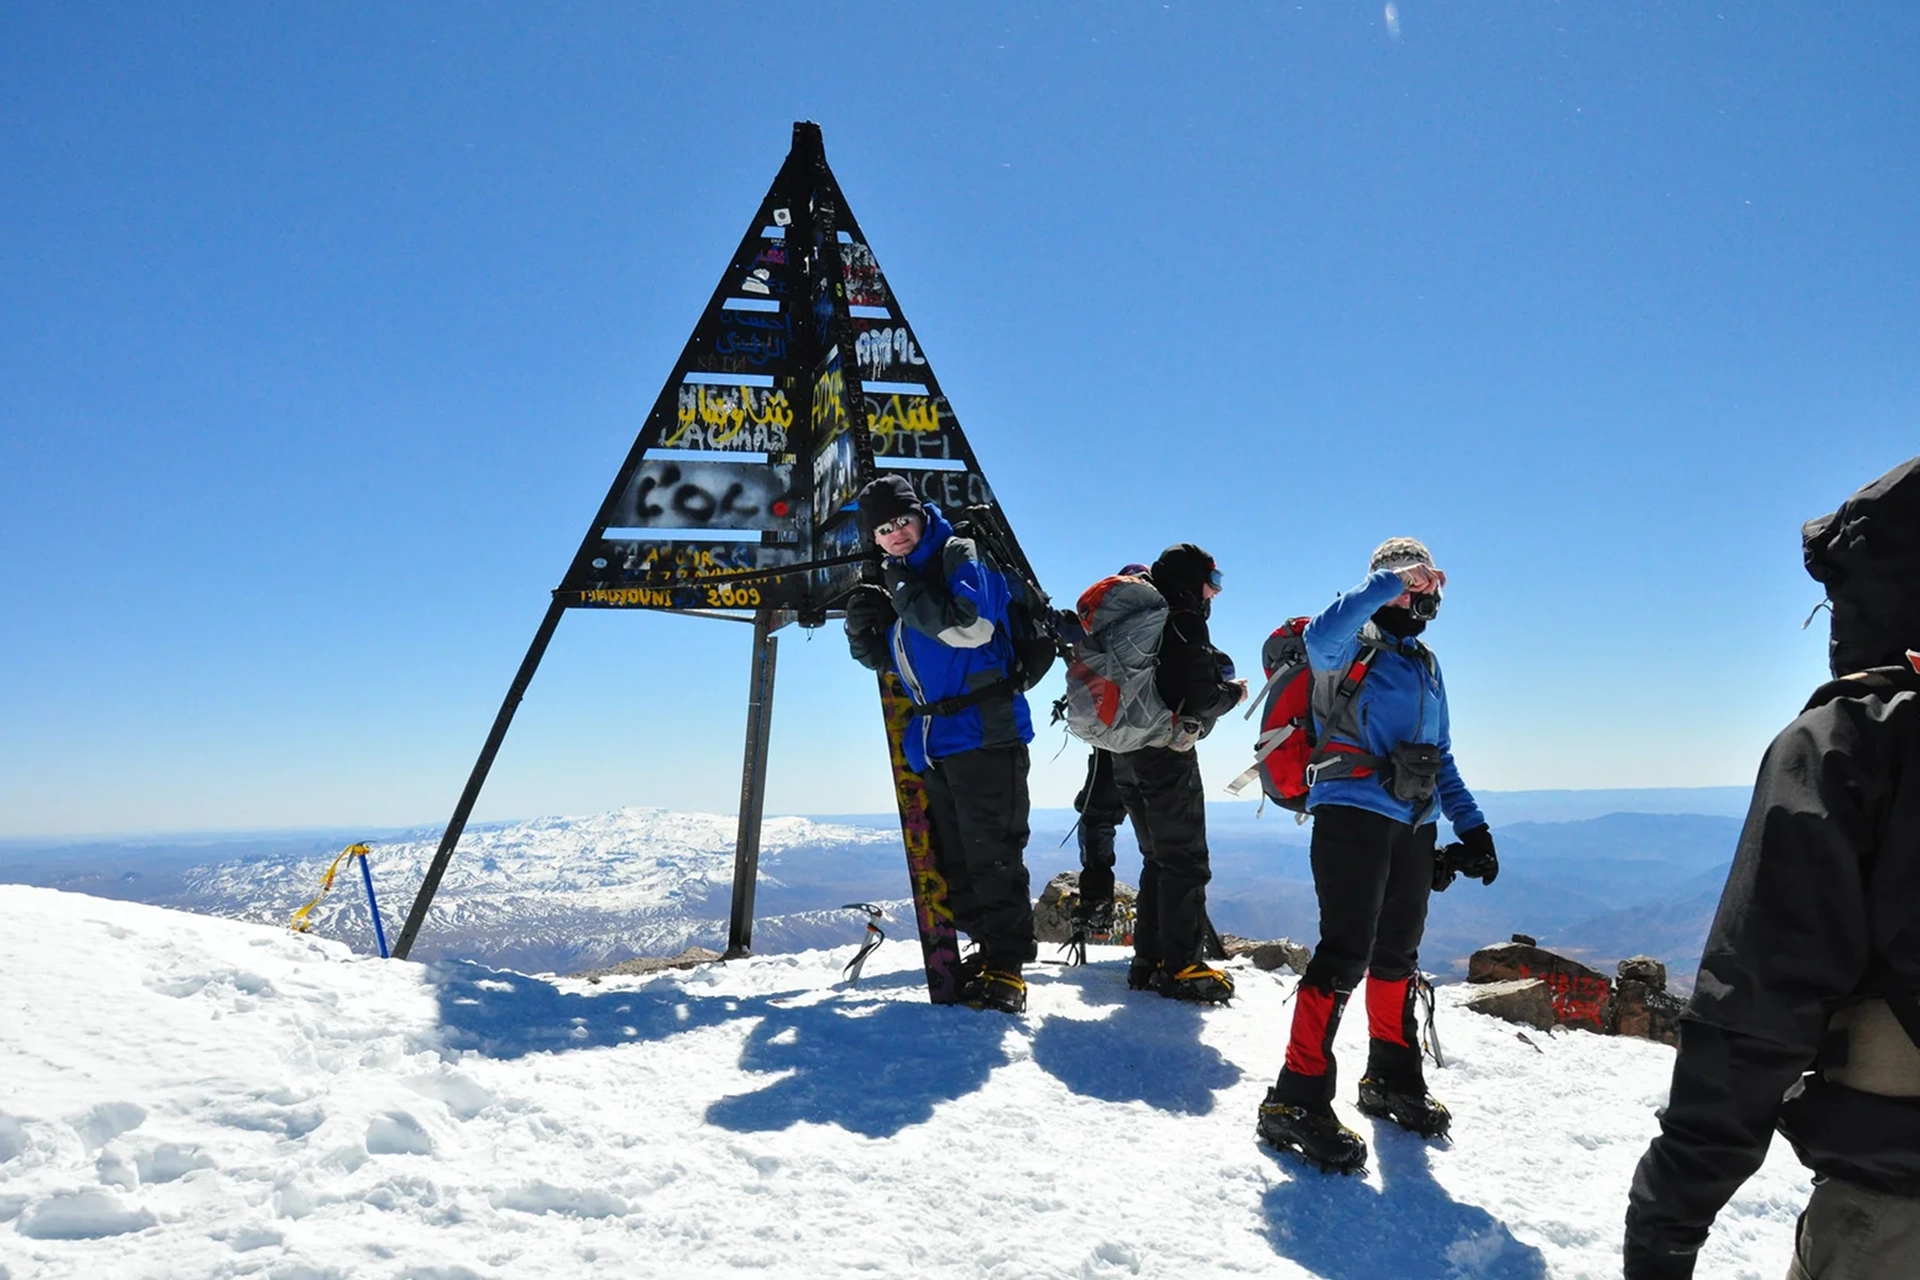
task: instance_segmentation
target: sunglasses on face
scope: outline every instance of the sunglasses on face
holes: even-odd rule
[[[875,526],[873,531],[875,538],[888,536],[907,529],[913,520],[913,516],[909,513],[900,516]]]
[[[1209,584],[1215,591],[1222,591],[1224,579],[1222,571],[1216,567],[1210,571],[1208,579]]]

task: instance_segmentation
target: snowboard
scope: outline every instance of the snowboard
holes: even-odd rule
[[[930,818],[928,794],[923,778],[909,766],[904,753],[904,737],[909,728],[911,703],[899,678],[891,673],[881,673],[879,684],[909,877],[930,1000],[937,1005],[959,1003],[962,998],[959,935],[949,902],[948,887],[938,868],[934,830]]]

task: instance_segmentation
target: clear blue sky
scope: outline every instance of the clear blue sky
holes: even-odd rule
[[[1380,5],[7,5],[0,35],[0,835],[444,821],[544,605],[802,118],[822,122],[830,161],[1032,559],[1057,595],[1178,539],[1210,547],[1229,575],[1214,634],[1249,669],[1268,628],[1352,585],[1385,535],[1424,537],[1453,579],[1431,640],[1449,671],[1460,763],[1478,788],[1739,784],[1824,670],[1824,629],[1797,630],[1819,593],[1798,567],[1797,525],[1919,447],[1920,30],[1885,6],[1403,3],[1392,20]],[[481,819],[651,804],[728,810],[736,802],[747,628],[649,615],[573,612],[564,621],[477,811]],[[768,808],[777,812],[877,811],[891,804],[875,696],[835,630],[783,632]],[[1065,803],[1085,757],[1050,729],[1036,745],[1035,802]],[[1252,733],[1235,719],[1206,744],[1212,785],[1238,771]]]

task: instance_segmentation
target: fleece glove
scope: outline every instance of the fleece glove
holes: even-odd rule
[[[1460,833],[1460,840],[1465,849],[1465,856],[1456,864],[1460,873],[1471,878],[1479,878],[1484,885],[1491,885],[1497,877],[1499,870],[1499,862],[1489,827],[1483,824]]]

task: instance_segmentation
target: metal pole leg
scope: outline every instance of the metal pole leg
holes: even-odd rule
[[[751,954],[752,929],[777,648],[777,638],[771,634],[771,612],[764,609],[755,615],[752,664],[728,943],[724,958],[740,958]]]
[[[507,730],[566,607],[557,598],[552,601],[512,683],[414,901],[392,953],[393,958],[406,960],[433,898]]]

